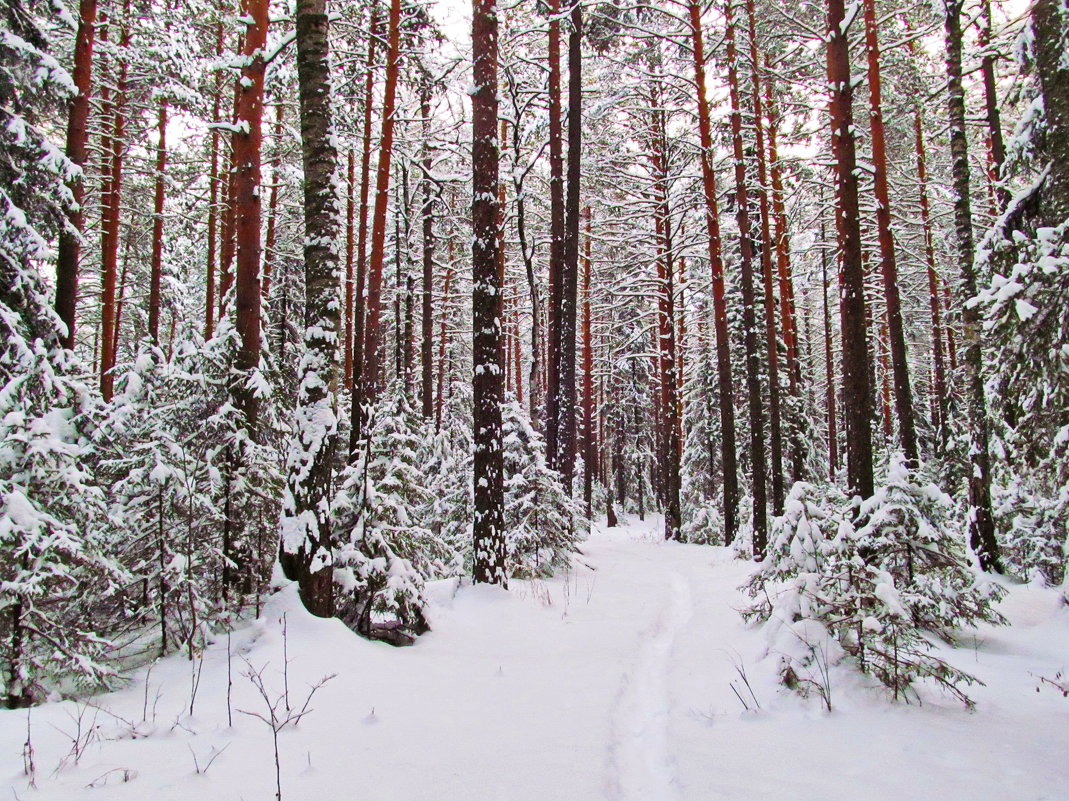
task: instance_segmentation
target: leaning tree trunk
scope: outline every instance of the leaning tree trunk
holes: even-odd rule
[[[712,280],[712,288],[717,361],[721,435],[721,457],[723,473],[723,511],[725,523],[725,544],[731,544],[737,533],[738,495],[736,432],[733,385],[721,237],[717,196],[712,160],[711,118],[706,88],[701,6],[698,0],[691,0],[689,4],[698,110],[701,151],[701,164],[706,211],[705,215]]]
[[[336,245],[340,226],[338,154],[333,133],[327,0],[299,0],[296,12],[296,36],[304,185],[305,347],[295,415],[296,438],[291,447],[287,470],[287,492],[283,503],[282,540],[284,559],[295,563],[300,596],[306,608],[315,616],[328,617],[334,614],[332,542],[329,509],[333,487],[332,466],[337,445],[338,334],[340,326],[339,292],[341,288],[340,261]]]
[[[983,355],[981,345],[981,308],[967,302],[977,294],[977,278],[975,268],[975,247],[971,211],[965,97],[962,79],[962,36],[960,19],[963,0],[946,0],[945,9],[947,83],[956,243],[961,280],[959,286],[963,328],[962,354],[965,371],[967,416],[970,434],[970,468],[968,472],[970,542],[984,570],[1002,572],[991,502],[991,475],[987,410],[983,376]]]
[[[72,100],[68,118],[66,146],[66,156],[77,168],[84,168],[87,158],[88,126],[97,5],[97,0],[81,0],[79,7],[79,23],[76,35],[72,76],[77,93]],[[69,213],[70,229],[64,228],[59,235],[56,269],[56,287],[55,310],[67,329],[62,341],[64,347],[74,349],[80,246],[78,234],[82,231],[84,220],[84,181],[79,177],[69,182],[74,202]]]
[[[499,157],[497,133],[497,89],[498,27],[495,0],[473,0],[472,40],[474,88],[472,92],[473,254],[473,392],[474,470],[473,577],[476,582],[506,585],[502,429],[503,374],[500,341],[501,296],[502,282],[497,263],[498,237],[498,179]]]
[[[840,312],[842,339],[842,364],[848,486],[849,492],[864,499],[871,497],[874,487],[871,421],[872,399],[866,326],[866,302],[864,292],[864,270],[862,261],[856,149],[852,112],[853,87],[851,81],[848,35],[844,28],[844,0],[828,0],[827,69],[831,93],[830,110],[833,160],[836,166],[835,172],[837,197],[836,216],[839,249],[841,256],[840,281]]]

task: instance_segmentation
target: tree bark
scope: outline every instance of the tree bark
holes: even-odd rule
[[[362,149],[360,176],[360,192],[358,216],[357,251],[355,267],[355,307],[352,338],[351,418],[349,453],[350,461],[356,456],[362,432],[364,390],[363,385],[364,341],[366,325],[366,297],[367,215],[369,203],[373,92],[375,56],[380,24],[377,7],[371,9],[363,102]]]
[[[763,560],[767,544],[767,519],[766,462],[763,397],[760,376],[760,357],[757,340],[756,302],[754,289],[753,246],[749,214],[749,200],[742,129],[734,24],[732,18],[734,0],[728,0],[726,7],[725,33],[726,37],[733,153],[736,190],[736,215],[741,241],[741,266],[740,275],[743,298],[743,318],[746,364],[746,379],[750,421],[750,461],[752,473],[753,511],[753,546],[755,559]]]
[[[149,337],[154,346],[159,346],[159,334],[162,276],[163,236],[167,153],[166,134],[168,115],[166,100],[160,100],[157,127],[158,138],[156,172],[154,194],[154,209],[150,277],[148,328]]]
[[[473,577],[475,582],[508,585],[505,567],[504,496],[501,404],[503,400],[503,369],[500,344],[501,284],[497,261],[498,239],[498,179],[499,157],[497,135],[497,92],[498,24],[495,0],[473,0],[472,38],[474,87],[472,92],[473,244],[473,348],[474,468]]]
[[[945,5],[946,51],[948,103],[956,243],[961,280],[959,286],[963,330],[962,345],[965,370],[967,416],[970,432],[969,507],[968,516],[971,545],[984,570],[1002,572],[992,510],[988,420],[983,375],[983,357],[980,338],[982,322],[980,308],[967,302],[977,294],[978,285],[975,269],[975,249],[971,210],[965,99],[962,77],[962,36],[960,19],[963,0],[946,0]]]
[[[432,163],[432,150],[430,144],[430,86],[422,86],[420,100],[424,142],[423,175],[422,181],[423,193],[422,220],[423,248],[422,303],[421,328],[421,368],[422,380],[421,387],[422,413],[425,420],[431,420],[434,411],[433,400],[433,274],[435,243],[434,226],[434,185],[431,177]]]
[[[870,96],[870,125],[874,173],[874,192],[877,204],[876,219],[880,252],[880,262],[886,307],[887,337],[889,341],[895,410],[898,423],[900,442],[909,465],[913,467],[918,466],[919,457],[907,353],[903,325],[895,248],[891,225],[891,211],[888,186],[888,168],[881,92],[880,55],[876,15],[875,0],[864,0],[865,37],[868,60],[868,72]]]
[[[763,112],[763,94],[760,79],[755,17],[755,5],[753,0],[746,0],[749,48],[751,67],[751,98],[753,106],[758,185],[757,191],[759,204],[761,245],[760,256],[762,271],[767,363],[769,379],[769,427],[771,498],[773,515],[782,513],[784,498],[782,416],[780,399],[779,356],[772,256],[773,244],[771,233]]]
[[[871,421],[872,399],[866,326],[866,301],[864,291],[864,268],[862,263],[856,148],[852,111],[852,90],[849,48],[843,0],[828,0],[827,72],[831,91],[830,109],[833,159],[835,163],[837,201],[836,218],[839,250],[841,255],[840,283],[840,306],[844,408],[846,428],[848,491],[865,499],[871,497],[874,487]]]
[[[548,340],[545,420],[547,463],[554,469],[560,469],[560,398],[559,371],[563,345],[563,333],[561,318],[563,298],[562,291],[565,251],[565,215],[560,48],[560,0],[549,0],[548,67],[550,198],[550,238],[548,280]]]
[[[79,22],[75,43],[72,77],[77,93],[72,100],[68,117],[66,137],[66,156],[72,164],[83,170],[87,160],[88,128],[97,6],[97,0],[79,0]],[[66,326],[66,331],[61,340],[63,347],[73,350],[75,342],[79,270],[80,242],[78,235],[82,232],[84,223],[84,178],[78,177],[69,183],[74,202],[68,214],[71,230],[62,230],[59,237],[56,267],[56,288],[55,311]]]
[[[366,291],[364,336],[361,402],[365,404],[374,402],[382,388],[382,332],[381,328],[383,271],[391,168],[395,123],[396,94],[399,74],[401,0],[391,0],[388,28],[388,46],[380,149],[376,180],[376,190]],[[362,430],[362,423],[357,430]]]
[[[725,544],[730,544],[737,534],[738,493],[736,430],[734,403],[734,386],[732,372],[719,213],[712,158],[713,153],[711,119],[706,86],[701,6],[698,0],[690,0],[689,6],[699,122],[706,229],[708,240],[708,253],[711,269],[721,431],[721,457],[723,473],[723,511],[725,523]]]

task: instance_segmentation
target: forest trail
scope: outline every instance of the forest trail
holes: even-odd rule
[[[656,517],[593,535],[583,546],[582,564],[568,575],[545,581],[514,581],[509,591],[439,582],[430,587],[432,631],[409,649],[359,641],[337,621],[313,619],[303,612],[291,587],[273,596],[260,620],[234,633],[230,653],[232,727],[227,714],[228,644],[223,636],[196,662],[175,655],[138,674],[127,689],[96,698],[91,706],[55,702],[33,710],[29,719],[38,788],[28,788],[21,755],[27,736],[27,712],[0,712],[0,772],[10,797],[46,801],[189,801],[266,801],[276,795],[271,729],[249,713],[267,714],[265,702],[244,674],[258,670],[277,709],[302,707],[310,684],[336,674],[312,699],[308,716],[278,736],[283,801],[722,801],[843,801],[968,798],[974,801],[1067,801],[1064,755],[1069,747],[1069,700],[1037,687],[1037,676],[1069,666],[1069,615],[1051,591],[1015,587],[1002,610],[1017,623],[1013,628],[979,631],[965,647],[944,654],[988,683],[972,692],[979,709],[971,714],[938,693],[924,694],[924,706],[887,703],[881,692],[845,668],[833,675],[834,713],[777,687],[775,658],[762,659],[764,636],[741,622],[739,585],[753,567],[724,548],[664,543]],[[191,689],[199,671],[199,684],[190,715]]]

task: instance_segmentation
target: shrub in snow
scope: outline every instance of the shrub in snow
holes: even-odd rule
[[[337,546],[334,577],[339,588],[339,616],[363,636],[386,639],[407,638],[425,631],[423,586],[425,579],[447,575],[457,556],[427,527],[426,513],[432,504],[423,470],[424,442],[403,392],[392,392],[371,410],[367,435],[358,459],[342,473],[340,489],[333,504],[334,535]]]
[[[509,575],[522,578],[551,576],[555,569],[568,566],[588,525],[583,513],[580,491],[570,498],[556,474],[546,465],[544,440],[533,427],[525,410],[513,400],[503,406],[502,437],[505,485],[505,521],[507,550],[507,567]]]
[[[931,484],[922,484],[896,455],[883,484],[870,499],[858,506],[845,506],[836,491],[819,491],[805,484],[793,487],[783,516],[774,521],[771,555],[743,588],[755,601],[743,613],[749,619],[766,622],[770,653],[780,654],[782,679],[790,686],[813,686],[813,670],[847,657],[890,689],[896,698],[909,698],[914,681],[929,678],[967,704],[972,704],[963,689],[977,680],[934,655],[934,637],[953,642],[954,631],[983,622],[1004,623],[993,604],[1003,596],[1000,588],[986,581],[968,564],[959,529],[950,518],[954,508],[950,498]]]
[[[1066,582],[1069,560],[1069,489],[1052,498],[1035,489],[1033,481],[1019,477],[1012,485],[997,492],[995,513],[998,521],[1004,565],[1009,572],[1027,581],[1040,581],[1051,588],[1062,585]]]

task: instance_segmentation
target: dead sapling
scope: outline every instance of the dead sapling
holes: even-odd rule
[[[258,719],[271,729],[276,783],[276,801],[282,801],[279,734],[288,727],[297,725],[303,717],[313,711],[310,707],[310,702],[317,691],[333,678],[337,674],[326,675],[310,688],[300,708],[288,706],[288,678],[286,684],[287,689],[281,694],[272,696],[264,683],[263,676],[268,664],[257,670],[245,659],[247,669],[242,673],[256,689],[262,701],[262,710],[249,710],[237,709],[239,713]]]

